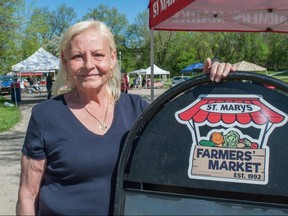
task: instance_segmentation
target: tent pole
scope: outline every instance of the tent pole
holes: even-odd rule
[[[150,32],[150,37],[151,35],[150,42],[150,58],[151,74],[151,101],[154,101],[154,28],[152,28]]]

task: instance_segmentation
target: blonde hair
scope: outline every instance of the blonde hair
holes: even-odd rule
[[[109,29],[103,22],[94,20],[85,21],[79,22],[69,27],[62,37],[60,43],[60,53],[70,51],[71,40],[76,36],[88,30],[92,29],[102,34],[108,41],[109,46],[111,51],[116,50],[116,45],[114,40],[114,36]],[[63,91],[67,92],[71,91],[75,89],[75,85],[68,79],[68,73],[65,69],[62,62],[63,62],[62,55],[60,55],[60,66],[56,80],[52,88],[52,94],[57,95],[61,93],[61,88],[65,87],[66,89]],[[121,73],[119,65],[117,60],[114,68],[112,70],[110,78],[108,80],[107,90],[111,95],[116,102],[119,98],[121,93],[120,85],[121,87]]]

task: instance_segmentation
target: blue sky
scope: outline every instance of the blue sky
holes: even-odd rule
[[[134,20],[140,12],[142,12],[146,10],[149,2],[149,0],[25,0],[27,4],[34,2],[37,7],[47,7],[51,10],[55,9],[59,6],[64,3],[68,6],[74,8],[77,15],[79,19],[84,15],[87,13],[89,8],[93,9],[102,4],[108,6],[111,10],[112,6],[117,8],[119,13],[124,14],[125,14],[130,24],[132,24]]]

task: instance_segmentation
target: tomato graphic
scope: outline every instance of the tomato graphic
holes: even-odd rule
[[[258,147],[259,147],[257,143],[253,142],[252,141],[251,148],[252,149],[258,149]]]

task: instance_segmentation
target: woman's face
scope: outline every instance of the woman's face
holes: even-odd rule
[[[100,90],[104,87],[111,75],[113,69],[116,63],[116,50],[111,51],[107,40],[100,34],[94,30],[88,30],[74,37],[71,41],[71,49],[66,53],[62,53],[63,64],[67,72],[69,77],[76,87],[85,90],[91,90],[96,89]]]

